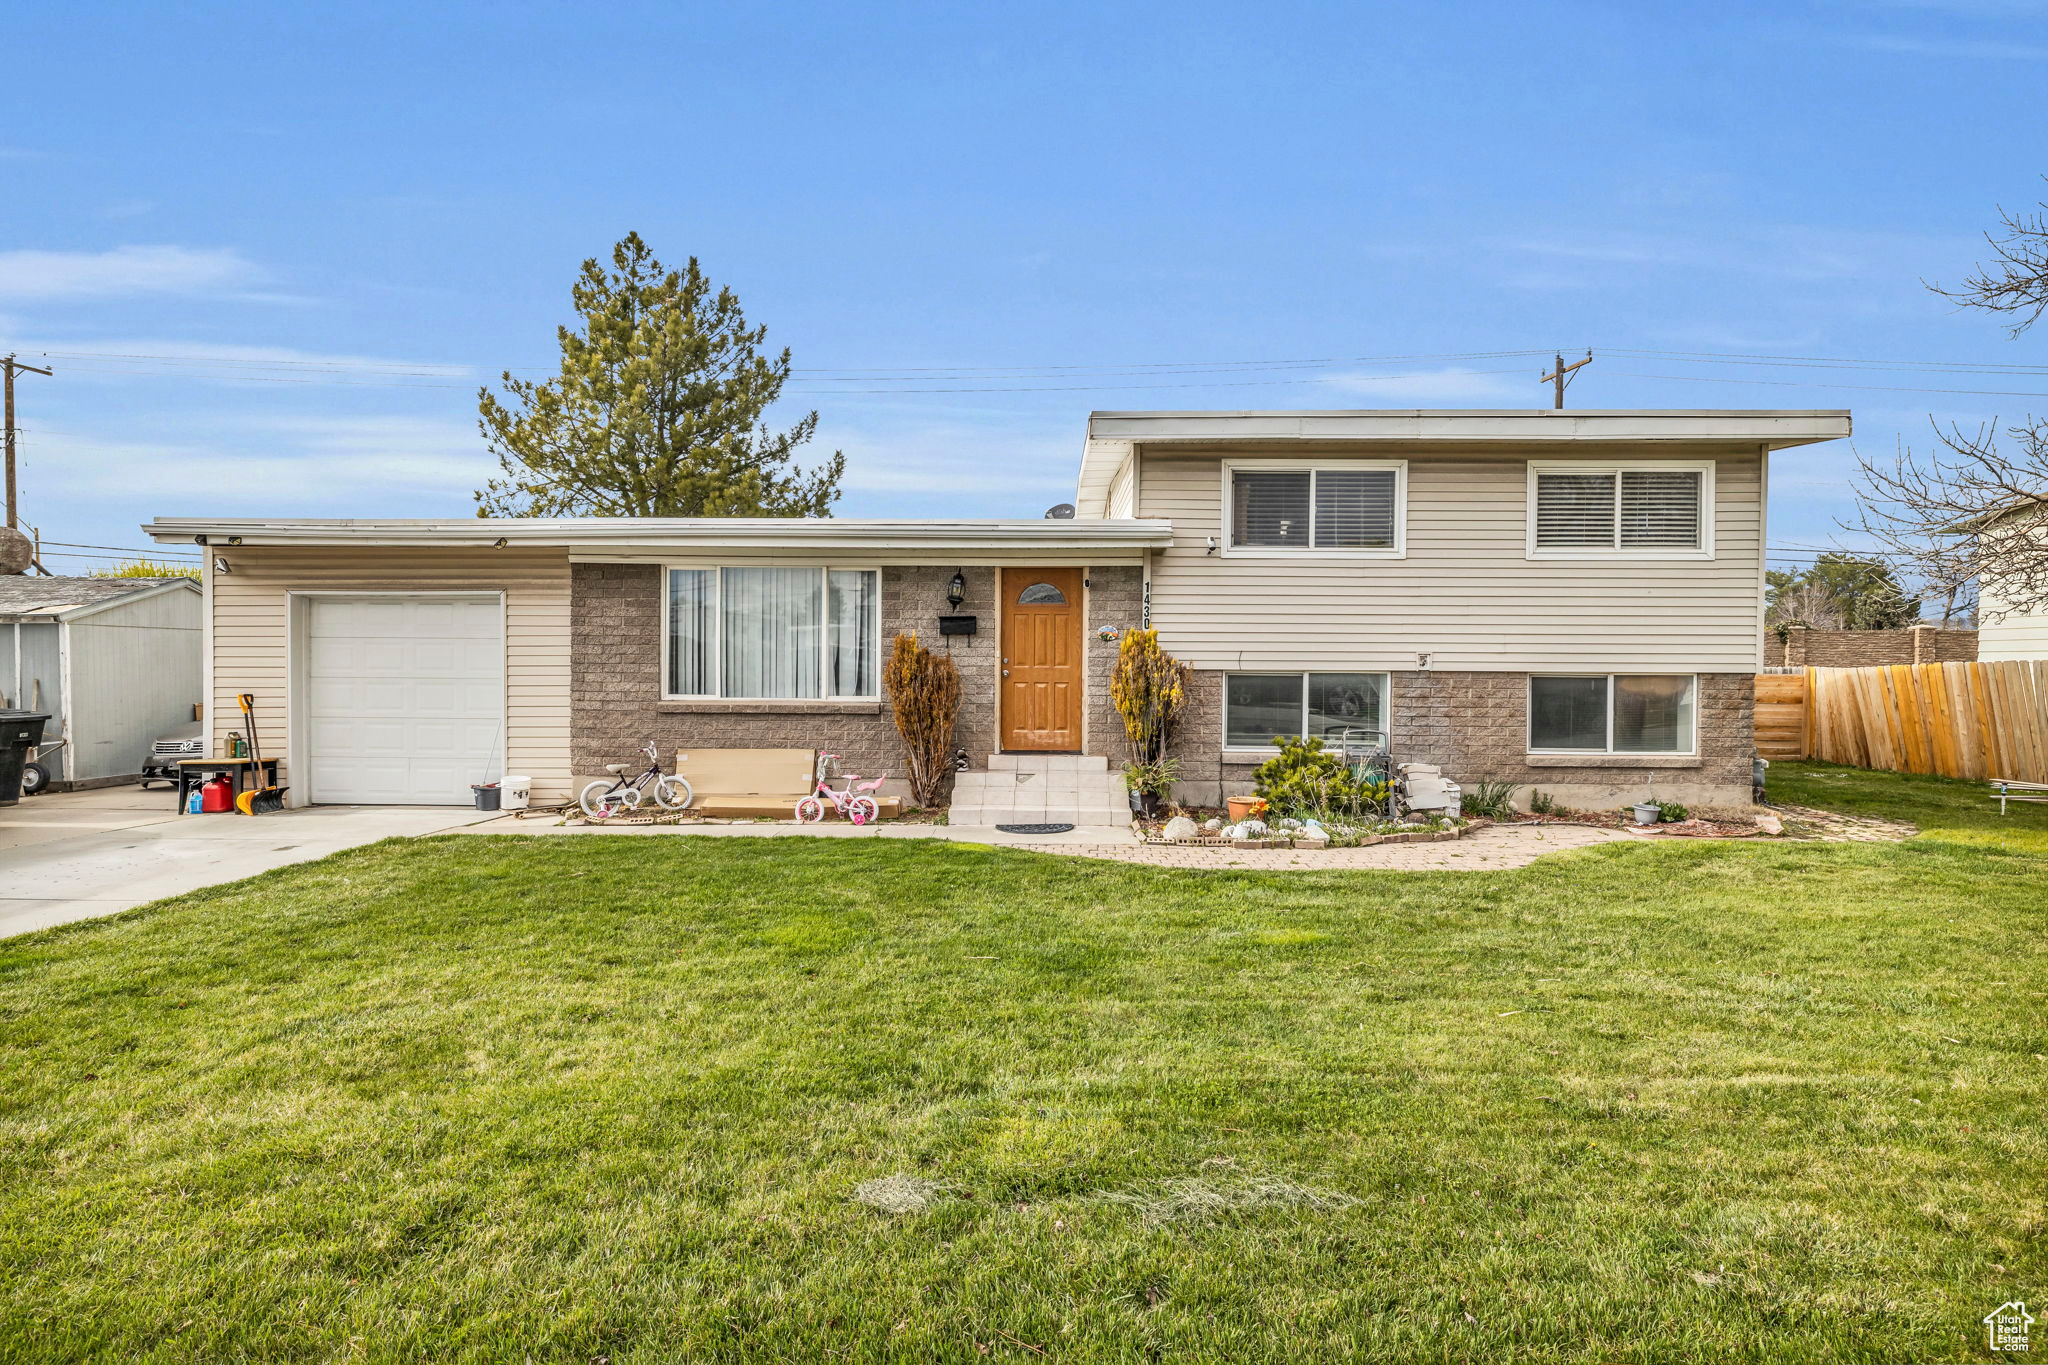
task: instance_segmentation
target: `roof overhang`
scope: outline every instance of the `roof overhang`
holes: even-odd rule
[[[593,552],[732,549],[963,552],[1132,550],[1170,546],[1172,527],[1166,520],[1108,519],[885,519],[652,518],[273,519],[159,518],[141,528],[159,542],[255,546],[531,546]]]
[[[1315,446],[1391,444],[1400,446],[1498,444],[1537,448],[1602,444],[1620,446],[1665,442],[1771,450],[1843,438],[1852,433],[1848,410],[1692,410],[1420,409],[1414,410],[1252,411],[1144,411],[1091,413],[1080,476],[1084,511],[1088,509],[1087,492],[1105,487],[1115,468],[1132,447],[1171,445]]]
[[[1661,441],[1718,442],[1785,447],[1835,439],[1850,435],[1850,413],[1845,410],[1473,410],[1246,411],[1242,412],[1097,412],[1090,415],[1089,437],[1145,443],[1253,440],[1548,443]]]

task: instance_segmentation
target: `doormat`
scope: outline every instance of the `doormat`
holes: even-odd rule
[[[994,827],[1001,832],[1013,834],[1050,834],[1070,832],[1076,827],[1070,823],[1033,823],[1031,824],[998,824]]]

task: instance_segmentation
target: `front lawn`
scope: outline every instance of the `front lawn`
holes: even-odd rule
[[[1493,874],[1194,874],[914,841],[453,837],[387,843],[104,921],[0,944],[0,1357],[9,1360],[635,1362],[719,1361],[1912,1360],[1983,1358],[1980,1317],[2009,1299],[2046,1298],[2043,966],[2048,859],[1936,837],[1898,846],[1615,845]],[[938,1184],[929,1212],[888,1215],[851,1198],[862,1183],[897,1173]]]

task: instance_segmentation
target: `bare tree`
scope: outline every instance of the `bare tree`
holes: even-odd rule
[[[2048,477],[2048,419],[2029,418],[2003,430],[2009,444],[2002,449],[1995,420],[1968,434],[1960,426],[1933,426],[1940,448],[1923,455],[1902,446],[1888,461],[1858,454],[1859,515],[1842,526],[1877,541],[1917,582],[1921,602],[1940,602],[1945,617],[1972,599],[1981,584],[1992,598],[1978,607],[1991,620],[2048,611]]]
[[[2013,317],[2009,332],[2016,337],[2033,325],[2048,308],[2048,203],[2037,203],[2032,211],[2014,212],[1999,208],[2000,230],[1984,234],[1994,256],[1991,262],[1980,265],[1956,290],[1930,285],[1937,292],[1962,305]]]
[[[1800,625],[1821,629],[1844,629],[1847,624],[1847,612],[1839,596],[1830,586],[1799,575],[1787,575],[1789,581],[1769,596],[1765,623],[1774,627]]]

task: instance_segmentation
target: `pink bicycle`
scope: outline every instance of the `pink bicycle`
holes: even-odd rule
[[[879,819],[879,806],[873,794],[887,778],[880,777],[864,782],[859,781],[860,774],[843,773],[846,785],[842,790],[829,787],[829,770],[840,756],[830,753],[820,753],[814,793],[798,801],[794,808],[795,819],[802,823],[818,823],[824,819],[826,801],[830,802],[835,813],[857,826]]]

